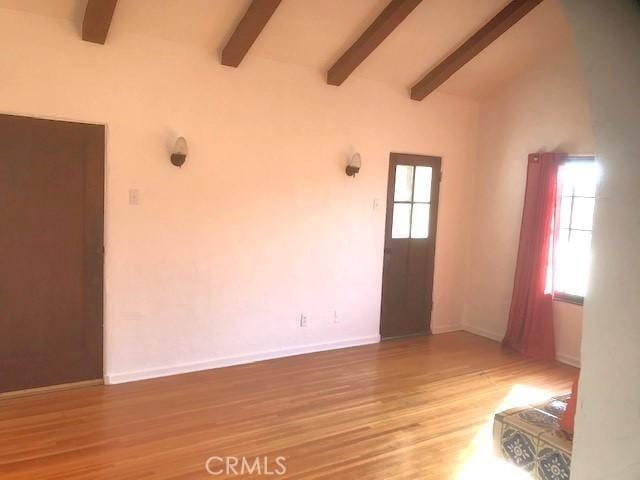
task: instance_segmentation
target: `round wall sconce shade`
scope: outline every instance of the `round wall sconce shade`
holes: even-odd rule
[[[354,177],[359,171],[361,167],[361,155],[357,152],[352,155],[345,170],[345,171],[348,176]]]
[[[180,167],[185,163],[188,152],[188,147],[186,139],[183,137],[179,137],[176,141],[170,158],[173,165]]]

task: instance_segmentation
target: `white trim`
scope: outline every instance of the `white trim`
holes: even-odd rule
[[[103,126],[107,127],[107,123],[104,121],[91,120],[67,117],[57,115],[41,114],[35,114],[31,112],[28,113],[23,111],[7,111],[1,110],[0,114],[4,115],[29,118],[39,120],[44,120],[57,121],[71,123],[87,124],[92,125]]]
[[[487,338],[497,341],[502,342],[503,335],[498,334],[494,332],[473,326],[467,325],[463,325],[462,328],[465,331]],[[561,363],[566,364],[578,368],[581,366],[580,359],[571,355],[567,354],[560,353],[556,353],[556,360]]]
[[[104,376],[104,384],[115,384],[167,376],[204,370],[219,368],[296,355],[358,346],[379,343],[380,336],[372,336],[322,343],[312,344],[275,350],[269,350],[251,354],[219,358],[206,361],[144,370],[110,374]]]
[[[557,361],[577,368],[581,368],[581,364],[580,359],[574,356],[567,354],[560,353],[556,353],[556,359]]]
[[[445,325],[440,325],[432,326],[431,329],[432,334],[438,334],[454,332],[463,330],[463,327],[459,324],[443,324]]]
[[[480,328],[466,324],[462,325],[463,330],[477,335],[497,341],[501,342],[503,338],[503,335],[492,331]]]

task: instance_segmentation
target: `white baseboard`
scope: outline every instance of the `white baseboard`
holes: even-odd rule
[[[566,354],[558,353],[556,353],[556,360],[560,362],[577,368],[581,368],[581,366],[580,359],[574,356]]]
[[[276,350],[269,350],[245,355],[226,357],[200,362],[128,372],[109,374],[104,376],[104,384],[116,384],[198,371],[256,362],[265,360],[323,351],[380,343],[380,336],[372,336],[322,343],[312,344]]]
[[[462,330],[487,338],[497,341],[501,342],[504,335],[488,330],[480,328],[466,324],[462,325]]]
[[[463,330],[462,326],[459,324],[445,324],[443,325],[431,326],[431,330],[432,334],[438,334],[454,332]]]
[[[473,326],[467,325],[463,325],[462,328],[465,331],[481,336],[497,341],[502,341],[504,335],[494,332]],[[580,368],[580,359],[575,357],[571,355],[560,353],[556,353],[556,360],[562,363],[579,368]]]

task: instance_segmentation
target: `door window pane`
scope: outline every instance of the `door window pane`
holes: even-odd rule
[[[413,198],[413,202],[430,202],[431,189],[432,167],[417,166],[415,172],[415,184]]]
[[[407,165],[397,165],[396,168],[394,195],[394,201],[411,201],[413,186],[413,166]]]
[[[415,239],[428,238],[429,232],[429,224],[430,204],[421,204],[417,203],[413,205],[412,213],[411,232],[411,238]]]
[[[392,232],[392,238],[409,238],[410,228],[411,204],[401,203],[394,203],[393,209]]]

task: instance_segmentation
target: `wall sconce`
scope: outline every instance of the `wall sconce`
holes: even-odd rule
[[[180,167],[185,163],[188,152],[188,146],[185,137],[179,137],[176,141],[172,152],[170,158],[172,164],[178,167]]]
[[[355,177],[355,176],[359,171],[361,167],[361,155],[357,152],[353,154],[348,163],[345,170],[347,176]]]

